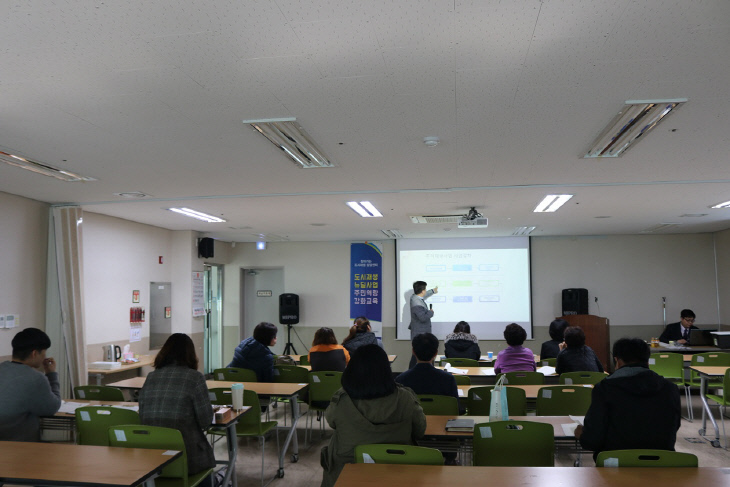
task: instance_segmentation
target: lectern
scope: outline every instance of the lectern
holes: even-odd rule
[[[564,315],[559,318],[568,322],[570,326],[580,326],[584,332],[586,337],[586,345],[593,349],[603,366],[605,371],[610,372],[613,370],[613,363],[611,359],[610,347],[609,322],[608,318],[585,314],[581,315]]]

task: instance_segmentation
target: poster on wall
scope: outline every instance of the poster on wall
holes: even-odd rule
[[[382,322],[381,284],[382,258],[382,252],[374,243],[351,243],[350,316],[353,320],[358,317],[365,316],[372,322]],[[374,328],[376,335],[381,336]]]
[[[192,316],[196,317],[205,316],[204,277],[204,271],[192,272]]]

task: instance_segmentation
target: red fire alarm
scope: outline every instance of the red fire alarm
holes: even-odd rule
[[[159,256],[158,261],[159,259],[159,264],[163,264],[163,256]]]

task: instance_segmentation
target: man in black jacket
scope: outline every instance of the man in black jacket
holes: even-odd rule
[[[660,342],[667,343],[671,341],[681,345],[690,345],[690,329],[698,329],[698,327],[694,326],[695,318],[695,313],[689,309],[683,309],[680,314],[681,319],[680,322],[668,324],[659,338]]]
[[[614,343],[613,352],[616,369],[614,373],[597,384],[592,391],[592,401],[583,425],[576,428],[575,434],[584,448],[594,451],[594,460],[600,451],[628,449],[656,449],[673,451],[676,439],[676,433],[680,425],[680,399],[677,385],[663,378],[648,368],[650,353],[649,347],[643,340],[636,338],[623,338]]]

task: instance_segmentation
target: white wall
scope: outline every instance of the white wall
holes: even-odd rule
[[[715,240],[715,247],[718,269],[719,301],[721,304],[730,303],[730,230],[725,231],[714,234]],[[720,323],[724,325],[722,330],[730,331],[730,306],[720,306]]]
[[[2,274],[0,281],[0,314],[20,314],[19,327],[12,329],[0,329],[0,357],[8,357],[12,354],[11,341],[13,336],[23,328],[33,327],[45,329],[45,313],[47,242],[47,234],[49,205],[44,203],[0,192],[0,267]]]

